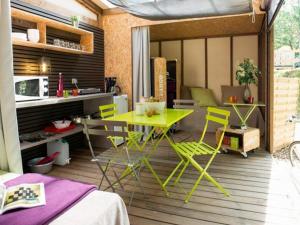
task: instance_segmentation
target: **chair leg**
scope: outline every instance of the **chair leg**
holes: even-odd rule
[[[109,188],[110,188],[114,191],[112,192],[115,192],[115,190],[112,184],[104,171],[101,166],[99,162],[97,162],[97,164],[104,177],[108,183],[109,185],[105,190]]]
[[[204,175],[204,171],[199,177],[195,183],[192,189],[187,195],[185,199],[185,203],[188,203],[193,193],[197,188],[200,182]]]
[[[175,185],[178,183],[181,177],[185,171],[189,164],[190,163],[188,159],[185,164],[184,165],[184,166],[180,172],[177,178],[175,179],[174,184]]]
[[[208,180],[218,188],[221,192],[228,197],[230,196],[230,193],[221,186],[220,183],[219,183],[212,177],[206,172],[204,172],[204,175],[207,179]]]
[[[145,195],[145,194],[141,181],[139,175],[140,177],[140,172],[141,166],[138,171],[138,173],[134,167],[131,167],[131,170],[134,175],[134,176],[136,180],[135,186],[135,188],[137,183],[139,187],[143,194],[144,199],[146,198]],[[132,200],[134,196],[135,192],[135,189],[132,193],[129,203],[129,207],[131,206]]]
[[[120,186],[123,191],[124,191],[124,188],[121,182],[121,180],[118,176],[114,169],[112,169],[117,182]]]
[[[100,190],[104,177],[103,175],[99,184],[98,189]],[[104,173],[106,173],[109,165],[110,164],[110,160],[106,165],[104,171]]]
[[[160,178],[159,178],[157,174],[152,167],[147,158],[144,158],[143,161],[146,166],[150,171],[156,179],[163,190],[166,194],[168,197],[169,195],[169,194],[165,187],[164,187],[162,182]]]
[[[188,194],[185,199],[185,203],[188,203],[193,193],[197,188],[200,182],[204,175],[204,177],[213,184],[223,193],[227,196],[229,196],[229,192],[224,189],[214,178],[209,175],[206,171],[208,168],[210,164],[209,162],[204,169],[192,158],[191,157],[190,161],[195,168],[199,171],[200,175],[193,187],[191,191]]]
[[[173,170],[166,180],[163,184],[163,187],[166,187],[169,182],[180,167],[184,162],[184,160],[181,160]]]

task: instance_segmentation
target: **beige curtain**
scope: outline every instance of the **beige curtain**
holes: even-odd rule
[[[18,173],[22,173],[22,163],[19,140],[16,111],[15,101],[14,96],[13,73],[13,57],[12,48],[11,31],[12,33],[11,25],[11,21],[10,0],[1,0],[0,3],[0,169],[3,170]]]
[[[140,101],[140,96],[146,97],[150,97],[151,91],[150,65],[150,40],[149,27],[137,27],[132,29],[132,49],[133,83],[133,105]]]

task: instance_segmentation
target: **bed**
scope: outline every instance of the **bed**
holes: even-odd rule
[[[93,190],[82,199],[57,217],[48,224],[53,225],[112,225],[130,225],[127,212],[126,207],[123,201],[120,196],[114,193],[105,192],[96,190]],[[6,173],[0,172],[0,183],[6,182],[18,177],[20,175],[12,173]]]

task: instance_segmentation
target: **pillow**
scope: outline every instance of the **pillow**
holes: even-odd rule
[[[212,91],[210,89],[200,88],[196,88],[192,87],[193,88],[190,88],[193,101],[194,99],[198,104],[200,106],[217,106],[217,103],[214,96]]]
[[[221,86],[222,98],[222,103],[228,102],[230,100],[228,100],[230,96],[237,96],[237,102],[239,103],[243,103],[243,98],[245,87],[246,86],[233,86],[223,85]]]
[[[181,91],[180,95],[180,99],[191,100],[192,100],[191,92],[189,87],[185,86],[181,86],[180,93]]]

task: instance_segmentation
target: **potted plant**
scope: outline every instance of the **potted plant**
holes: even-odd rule
[[[245,86],[244,94],[243,99],[245,103],[247,103],[249,98],[251,95],[251,91],[249,86],[251,83],[256,84],[259,76],[261,73],[251,59],[247,58],[245,58],[243,62],[239,64],[238,65],[236,72],[236,80],[238,80],[239,84],[242,85],[244,84]]]
[[[80,17],[81,16],[71,16],[70,18],[73,26],[77,28],[79,27]]]

